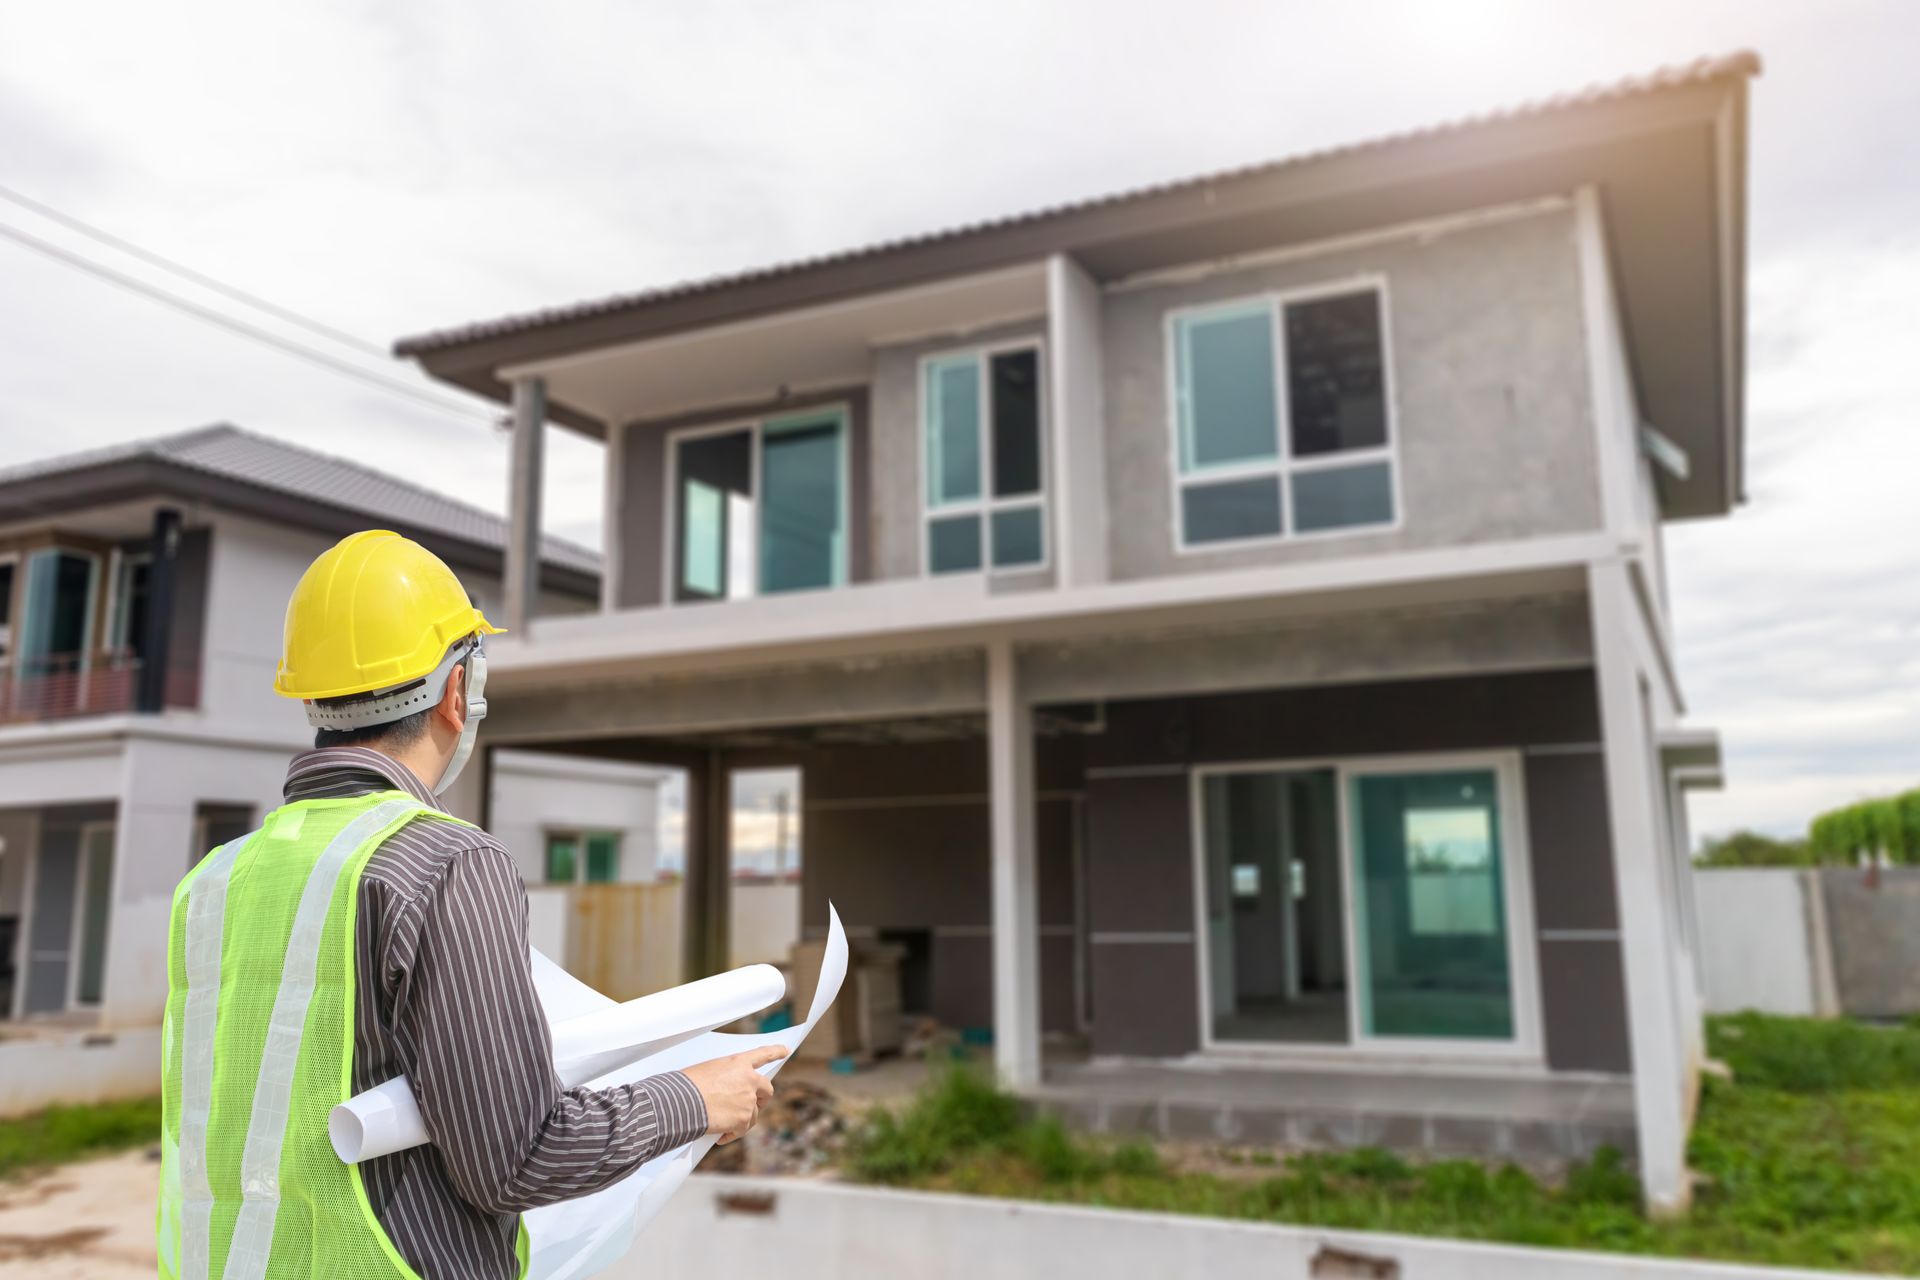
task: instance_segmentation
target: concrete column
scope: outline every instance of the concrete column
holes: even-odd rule
[[[1662,844],[1653,786],[1655,774],[1650,729],[1646,723],[1631,611],[1635,607],[1626,562],[1615,559],[1589,565],[1588,582],[1627,1001],[1640,1165],[1647,1210],[1658,1217],[1684,1213],[1691,1196],[1684,1163],[1689,1069],[1675,1006],[1676,943],[1668,930],[1670,881],[1660,863]]]
[[[1108,531],[1103,394],[1102,296],[1098,283],[1072,258],[1056,254],[1047,263],[1048,327],[1046,383],[1050,444],[1048,473],[1052,494],[1054,557],[1060,583],[1069,586],[1105,582],[1108,577]]]
[[[723,753],[709,750],[703,760],[687,769],[686,815],[682,915],[682,982],[724,971],[729,960],[730,802],[727,772]]]
[[[1009,1089],[1030,1089],[1040,1083],[1040,1000],[1037,903],[1038,896],[1035,827],[1035,794],[1032,712],[1020,688],[1015,651],[1010,641],[997,641],[988,648],[988,735],[991,820],[991,892],[995,1065],[1000,1084]]]
[[[512,435],[508,501],[509,528],[504,571],[505,613],[504,626],[511,631],[522,631],[534,615],[538,597],[546,390],[543,379],[531,377],[514,381],[512,393]]]

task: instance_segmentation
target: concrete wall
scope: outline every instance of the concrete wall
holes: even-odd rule
[[[1809,913],[1819,907],[1809,899],[1817,884],[1812,873],[1792,868],[1700,868],[1695,871],[1706,1007],[1709,1012],[1726,1013],[1750,1010],[1793,1016],[1811,1016],[1823,1012],[1816,975],[1816,947]]]
[[[547,831],[612,831],[620,834],[619,881],[644,882],[655,877],[659,842],[659,789],[666,779],[662,771],[643,766],[545,753],[503,750],[492,753],[492,832],[517,858],[523,878],[531,885],[544,882]]]
[[[1100,1276],[1104,1280],[1216,1280],[1220,1277],[1258,1277],[1276,1280],[1632,1280],[1738,1280],[1763,1274],[1776,1280],[1839,1280],[1839,1273],[1699,1263],[1672,1258],[1524,1248],[1442,1238],[1426,1238],[1038,1203],[1029,1201],[887,1190],[811,1180],[694,1175],[647,1228],[641,1244],[605,1273],[611,1280],[637,1280],[657,1274],[659,1258],[700,1258],[703,1275],[734,1276],[778,1274],[792,1280],[865,1280],[906,1275],[921,1280],[1053,1280],[1066,1275]]]
[[[1409,238],[1168,286],[1108,294],[1103,319],[1111,573],[1130,578],[1399,549],[1486,542],[1599,528],[1601,516],[1572,213],[1563,209],[1451,232],[1433,240]],[[1177,308],[1335,282],[1362,275],[1383,275],[1404,526],[1395,532],[1364,533],[1242,549],[1176,554],[1172,530],[1167,313]]]
[[[1155,1056],[1185,1054],[1199,1047],[1189,772],[1198,764],[1500,749],[1522,750],[1547,1065],[1560,1070],[1626,1071],[1625,1001],[1592,672],[1572,670],[1115,702],[1106,707],[1106,732],[1084,739],[1087,768],[1087,906],[1092,955],[1093,1049],[1102,1054]]]
[[[1920,867],[1882,868],[1874,879],[1858,868],[1824,868],[1819,875],[1826,927],[1832,950],[1832,969],[1841,1011],[1850,1016],[1870,1018],[1904,1018],[1920,1012]]]
[[[1080,343],[1046,365],[1051,378],[1066,364],[1075,395],[1101,416],[1101,502],[1082,501],[1106,531],[1105,545],[1078,558],[1096,577],[1134,578],[1410,548],[1468,544],[1597,529],[1601,508],[1573,210],[1562,204],[1425,236],[1410,235],[1157,285],[1059,290]],[[1167,363],[1167,315],[1174,309],[1363,277],[1383,277],[1403,521],[1399,529],[1178,555],[1172,523],[1172,430]],[[854,538],[872,580],[920,576],[924,513],[919,362],[925,355],[1012,340],[1045,340],[1049,318],[1037,317],[958,335],[875,348],[868,390],[870,411],[855,447]],[[659,603],[666,428],[748,417],[817,400],[811,395],[778,406],[728,406],[625,427],[619,488],[626,494],[612,523],[622,550],[619,601],[628,608]],[[1081,460],[1048,456],[1049,490],[1055,509],[1065,476],[1086,479]],[[999,589],[1025,589],[1052,582],[1052,572],[997,581]],[[1044,432],[1050,456],[1058,448],[1059,432]]]

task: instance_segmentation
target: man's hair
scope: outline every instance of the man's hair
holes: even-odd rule
[[[336,729],[320,728],[315,730],[315,749],[354,746],[375,746],[394,751],[411,748],[426,734],[433,707],[429,707],[395,720],[357,727]],[[402,686],[333,698],[315,699],[316,704],[325,707],[342,707],[370,701],[401,691],[411,690],[425,684],[425,677]],[[469,678],[470,658],[463,658],[456,668],[464,673],[463,682]],[[468,644],[464,637],[448,650]]]

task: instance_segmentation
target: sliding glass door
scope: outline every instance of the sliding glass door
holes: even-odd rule
[[[1520,1001],[1510,838],[1503,812],[1501,772],[1494,767],[1351,769],[1348,774],[1348,833],[1353,907],[1356,1025],[1366,1039],[1514,1044],[1520,1037]]]
[[[674,473],[673,600],[682,603],[839,586],[847,580],[847,446],[844,416],[835,409],[721,429],[700,429],[675,436],[672,449]]]
[[[1204,1044],[1355,1048],[1421,1054],[1528,1054],[1538,1051],[1537,1006],[1524,845],[1519,834],[1519,765],[1509,754],[1219,766],[1200,771],[1195,789],[1201,963],[1206,999],[1202,1014]]]

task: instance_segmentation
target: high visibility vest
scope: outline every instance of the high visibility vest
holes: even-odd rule
[[[163,1037],[162,1187],[157,1226],[162,1280],[418,1280],[370,1209],[359,1168],[341,1162],[328,1140],[328,1112],[350,1095],[356,982],[354,946],[359,880],[368,858],[386,838],[430,809],[401,791],[387,791],[359,797],[300,801],[272,811],[258,830],[211,852],[175,890],[169,932],[167,1001]]]

